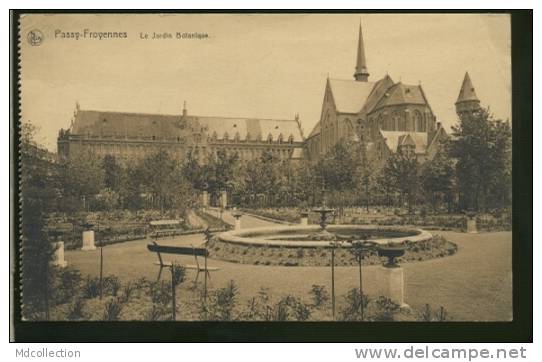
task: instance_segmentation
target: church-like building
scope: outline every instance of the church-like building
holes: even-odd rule
[[[190,152],[203,162],[222,149],[228,154],[237,153],[242,161],[258,158],[266,149],[283,160],[316,160],[331,150],[337,143],[351,141],[363,141],[370,155],[378,160],[384,161],[389,155],[402,151],[413,153],[420,162],[431,159],[437,151],[441,140],[447,137],[445,130],[437,120],[421,86],[396,82],[388,75],[374,82],[369,80],[362,30],[360,24],[357,51],[357,59],[353,81],[327,78],[320,118],[310,134],[305,139],[299,118],[284,120],[253,118],[232,118],[189,115],[185,104],[180,115],[170,115],[84,110],[77,104],[70,127],[66,130],[61,129],[58,138],[58,155],[61,162],[79,153],[89,151],[99,156],[114,155],[121,161],[140,159],[161,149],[167,150],[179,159],[183,159]],[[467,72],[455,105],[459,116],[478,110],[481,105]]]
[[[444,128],[437,121],[421,85],[414,85],[394,82],[389,74],[374,82],[369,80],[369,73],[366,61],[362,29],[360,24],[357,52],[357,59],[353,81],[327,78],[320,119],[305,141],[309,159],[318,159],[331,150],[337,143],[353,140],[360,140],[361,136],[367,147],[377,159],[384,160],[391,154],[397,152],[402,148],[415,153],[420,162],[433,157],[438,147],[439,139],[446,136]]]

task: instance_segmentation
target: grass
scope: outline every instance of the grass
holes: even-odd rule
[[[438,232],[447,239],[457,244],[459,248],[457,255],[432,260],[405,264],[405,301],[414,308],[421,309],[427,302],[436,307],[443,305],[454,321],[463,320],[500,321],[512,319],[512,269],[511,254],[512,240],[510,232],[471,234],[452,232]],[[209,265],[220,269],[211,273],[210,289],[225,287],[230,280],[235,280],[239,290],[241,301],[257,294],[260,288],[264,287],[282,295],[291,294],[310,302],[309,291],[313,284],[324,285],[330,292],[331,276],[330,267],[292,267],[257,265],[247,265],[209,259]],[[155,280],[159,269],[153,264],[157,259],[156,255],[146,250],[147,241],[141,240],[104,247],[104,275],[117,275],[123,282],[144,277]],[[99,272],[99,250],[93,251],[66,251],[66,259],[70,265],[80,270],[83,275],[97,276]],[[358,270],[356,266],[336,267],[336,294],[341,295],[358,285]],[[364,293],[377,296],[379,287],[375,280],[380,266],[368,266],[363,268]],[[160,242],[165,245],[197,245],[203,242],[203,236],[199,234],[166,239]],[[179,256],[165,255],[164,259],[184,264],[195,264],[192,256]],[[195,276],[194,271],[188,271],[185,283],[191,283]],[[244,227],[250,227],[252,219],[244,215]],[[256,223],[260,226],[262,221],[257,219]],[[164,272],[163,278],[170,277]]]

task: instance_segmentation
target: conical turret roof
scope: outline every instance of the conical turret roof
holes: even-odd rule
[[[479,102],[479,100],[477,96],[468,72],[466,72],[460,91],[456,104],[458,103],[465,102],[473,102],[471,101]]]

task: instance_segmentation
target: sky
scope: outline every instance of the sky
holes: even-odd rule
[[[193,115],[293,119],[298,112],[305,136],[309,134],[320,116],[326,78],[353,79],[357,49],[358,28],[361,21],[370,81],[376,81],[388,73],[393,80],[409,84],[421,84],[436,117],[448,129],[458,121],[454,107],[464,75],[467,70],[483,106],[488,106],[498,119],[511,119],[511,93],[510,20],[508,15],[473,14],[212,14],[123,15],[65,14],[61,15],[26,15],[21,20],[21,89],[22,119],[38,126],[37,141],[55,152],[58,130],[68,128],[77,102],[81,109],[170,114],[180,114],[186,100],[188,113]],[[127,32],[125,39],[67,38],[61,34],[83,32],[86,28],[90,32]],[[44,35],[40,46],[31,46],[27,40],[28,31],[37,29]],[[176,32],[208,34],[204,39],[176,38]],[[151,39],[154,33],[172,33],[173,39]]]

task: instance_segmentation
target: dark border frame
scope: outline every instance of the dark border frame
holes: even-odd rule
[[[365,11],[343,10],[221,10],[146,10],[142,11],[114,10],[11,10],[10,15],[10,77],[11,81],[10,138],[10,192],[13,200],[10,206],[10,272],[14,271],[10,293],[11,338],[17,342],[424,342],[533,342],[533,253],[532,142],[533,102],[532,90],[533,48],[533,25],[532,10],[377,10]],[[171,13],[189,13],[428,13],[500,13],[511,14],[512,45],[513,185],[513,310],[514,320],[510,322],[456,322],[434,323],[413,322],[389,323],[306,322],[27,322],[21,320],[20,295],[20,248],[18,222],[20,215],[19,198],[18,151],[20,104],[19,106],[18,30],[20,14],[42,13]]]

